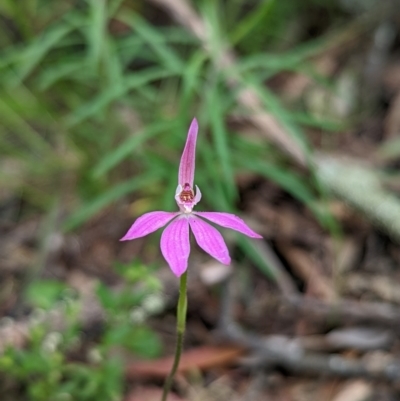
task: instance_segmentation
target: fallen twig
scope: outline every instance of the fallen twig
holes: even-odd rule
[[[361,324],[371,324],[389,327],[398,332],[400,329],[400,308],[387,303],[379,302],[362,302],[345,299],[337,300],[334,302],[326,302],[313,298],[308,298],[300,296],[282,297],[282,302],[285,307],[290,307],[298,314],[313,319],[323,320],[329,322]]]
[[[400,382],[400,360],[390,357],[373,358],[369,360],[367,357],[351,360],[337,354],[328,355],[321,353],[307,351],[297,339],[282,335],[274,335],[263,337],[244,330],[233,320],[233,299],[230,288],[232,283],[228,281],[224,285],[223,301],[221,305],[221,314],[218,333],[226,341],[232,341],[253,351],[252,355],[245,364],[255,367],[272,369],[279,366],[292,372],[306,374],[345,377],[364,377],[395,382]]]
[[[309,292],[317,296],[322,299],[330,301],[336,299],[337,296],[331,283],[327,277],[323,276],[309,254],[309,253],[300,248],[283,244],[278,244],[278,248],[288,262],[295,273],[295,275],[300,277],[307,285]]]

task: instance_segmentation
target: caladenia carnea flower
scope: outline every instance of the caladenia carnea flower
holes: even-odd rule
[[[185,147],[180,162],[178,177],[178,184],[175,195],[175,199],[180,210],[179,212],[156,211],[144,214],[136,220],[121,241],[137,239],[153,232],[167,224],[161,238],[161,251],[174,274],[179,278],[187,269],[190,250],[189,227],[193,233],[197,243],[203,250],[222,263],[228,265],[231,261],[227,247],[221,233],[206,221],[214,223],[223,227],[232,229],[253,238],[263,238],[258,234],[250,229],[243,220],[233,214],[218,212],[196,212],[192,210],[200,200],[202,196],[197,184],[194,189],[195,154],[198,126],[197,120],[193,119],[189,129]]]
[[[230,256],[226,245],[220,233],[211,225],[207,221],[238,231],[250,237],[257,238],[263,238],[247,226],[244,221],[232,214],[215,212],[194,212],[193,208],[201,200],[201,193],[198,187],[194,191],[195,154],[198,126],[196,119],[193,119],[189,129],[185,147],[180,162],[178,177],[178,185],[174,196],[180,210],[179,212],[154,211],[143,215],[136,220],[127,233],[121,240],[130,240],[142,237],[162,227],[167,225],[161,237],[161,251],[172,271],[180,280],[180,286],[177,310],[177,342],[173,364],[164,385],[161,401],[166,401],[179,363],[183,345],[183,341],[186,324],[187,298],[187,269],[190,247],[189,230],[191,229],[198,244],[201,248],[223,264],[230,264]]]

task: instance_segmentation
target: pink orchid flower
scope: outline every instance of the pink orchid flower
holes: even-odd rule
[[[163,232],[161,239],[161,251],[174,274],[179,278],[187,269],[190,250],[189,231],[189,226],[199,246],[206,252],[223,264],[229,265],[231,261],[227,247],[221,234],[212,226],[204,220],[235,230],[253,238],[262,238],[261,236],[249,228],[242,219],[232,214],[216,212],[194,212],[193,208],[200,200],[202,195],[196,184],[196,195],[193,188],[195,167],[195,154],[198,126],[197,120],[194,118],[190,126],[185,147],[181,159],[179,168],[178,181],[175,198],[180,210],[179,212],[154,211],[144,214],[135,221],[121,241],[131,240],[145,236],[170,223]]]

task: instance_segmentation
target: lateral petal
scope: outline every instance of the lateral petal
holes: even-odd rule
[[[167,224],[171,220],[179,214],[179,212],[154,211],[145,214],[139,217],[130,228],[123,238],[119,239],[121,241],[131,240],[145,236],[153,232]]]
[[[190,253],[189,226],[188,219],[184,217],[172,221],[163,232],[161,239],[161,250],[163,255],[170,267],[173,273],[179,278],[187,269],[188,259]]]
[[[220,262],[224,264],[229,265],[231,261],[227,247],[223,238],[221,234],[213,227],[209,224],[193,215],[189,217],[189,223],[196,240],[198,244],[202,249]]]
[[[178,183],[183,187],[187,184],[189,184],[190,188],[193,188],[194,175],[195,169],[195,158],[196,144],[198,128],[198,124],[196,118],[194,118],[191,123],[189,129],[185,146],[181,157],[179,169],[178,179]]]
[[[223,227],[232,229],[253,238],[262,238],[262,236],[253,231],[242,219],[232,214],[219,212],[196,212],[192,213],[198,216],[206,219],[210,221]]]

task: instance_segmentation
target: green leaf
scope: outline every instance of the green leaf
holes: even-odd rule
[[[113,187],[112,187],[101,195],[85,203],[67,218],[63,225],[63,230],[68,231],[74,229],[85,222],[111,203],[146,185],[150,185],[158,179],[151,172],[148,174],[139,176],[121,183]]]
[[[132,331],[126,344],[125,344],[131,351],[140,356],[147,358],[154,358],[158,357],[161,353],[162,349],[162,344],[157,334],[149,328],[143,326],[141,327],[135,327]]]
[[[138,35],[140,35],[143,41],[147,43],[159,58],[164,67],[165,67],[171,72],[178,74],[184,69],[184,63],[172,47],[167,44],[166,39],[158,30],[148,23],[142,18],[136,14],[128,13],[117,15],[120,20],[128,25],[135,30]]]
[[[275,280],[276,278],[273,272],[265,258],[261,256],[253,242],[254,240],[244,236],[238,236],[238,243],[240,247],[246,255],[263,274],[270,279]]]
[[[59,23],[50,29],[44,34],[19,53],[16,68],[16,78],[7,84],[11,87],[14,87],[20,84],[42,60],[50,50],[76,27],[66,23]]]
[[[239,165],[247,169],[258,173],[277,183],[281,187],[296,198],[305,204],[310,205],[315,201],[315,197],[312,192],[298,175],[268,162],[255,159],[239,158],[238,156],[237,162]]]
[[[260,6],[255,6],[253,10],[244,18],[240,19],[232,33],[230,35],[230,41],[232,45],[237,43],[246,36],[258,25],[265,20],[271,9],[273,8],[276,1],[274,0],[267,0],[263,2],[262,1]]]
[[[114,101],[122,97],[132,90],[156,80],[168,77],[172,75],[172,73],[156,67],[154,68],[149,68],[143,71],[133,74],[131,74],[124,78],[123,82],[119,86],[112,85],[106,90],[105,90],[96,96],[92,100],[80,107],[69,116],[66,122],[69,127],[71,127],[93,116],[100,115],[105,108]]]
[[[277,96],[264,85],[260,85],[251,77],[243,77],[244,86],[253,88],[263,102],[267,111],[273,115],[277,119],[296,142],[306,155],[310,152],[310,151],[307,139],[303,132],[293,121],[290,111],[283,106]]]
[[[63,283],[57,281],[51,280],[43,280],[41,281],[35,281],[30,284],[27,289],[25,294],[27,299],[29,303],[36,307],[42,308],[47,310],[53,307],[57,300],[61,299],[63,291],[65,291],[68,287]]]
[[[198,90],[201,85],[202,76],[201,72],[204,65],[208,58],[204,52],[199,50],[187,61],[186,67],[183,71],[182,78],[182,94],[181,99],[182,109],[186,109],[187,105],[190,101],[192,96]]]
[[[102,54],[103,48],[103,44],[105,40],[105,30],[107,25],[106,0],[90,0],[91,20],[88,27],[89,31],[89,61],[95,68],[99,66]]]
[[[61,63],[53,65],[52,68],[44,69],[40,74],[38,78],[38,85],[40,89],[44,91],[48,89],[58,81],[66,78],[70,78],[76,80],[78,73],[78,77],[82,71],[86,74],[86,67],[84,62],[79,57],[79,59],[72,61],[67,62],[63,59]],[[81,78],[84,79],[83,75]]]
[[[331,119],[323,119],[319,118],[307,113],[299,112],[297,113],[293,113],[291,116],[292,121],[296,123],[311,127],[318,128],[325,131],[330,131],[337,132],[341,131],[345,128],[346,124],[341,121],[334,121]]]
[[[103,308],[106,309],[112,310],[116,308],[118,303],[117,297],[114,293],[108,286],[101,282],[100,281],[97,285],[96,290],[96,294]]]
[[[144,326],[137,326],[127,323],[110,327],[105,335],[103,342],[104,346],[108,347],[112,345],[117,345],[126,347],[129,350],[139,356],[147,358],[154,358],[160,355],[162,350],[162,345],[160,340],[156,333],[150,329]]]
[[[226,190],[230,202],[232,202],[236,194],[236,189],[234,179],[233,170],[230,157],[230,151],[228,146],[227,133],[225,127],[225,123],[224,118],[225,114],[221,107],[222,101],[219,94],[218,86],[216,84],[214,88],[209,90],[208,107],[211,129],[214,140],[217,156],[215,160],[215,164],[221,164],[223,175],[223,186]]]
[[[175,130],[177,124],[173,121],[164,121],[162,122],[158,122],[148,126],[138,132],[134,133],[117,147],[116,149],[112,150],[102,158],[100,162],[93,168],[93,178],[98,178],[107,173],[111,169],[120,163],[131,154],[144,142],[155,136],[156,136],[163,132]]]

